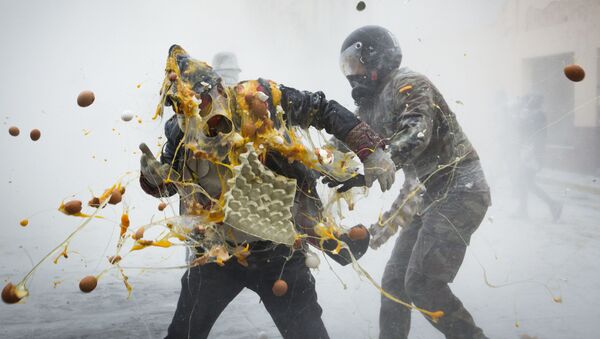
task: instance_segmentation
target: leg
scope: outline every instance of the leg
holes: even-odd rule
[[[421,226],[421,218],[416,216],[411,224],[402,230],[397,240],[391,256],[386,265],[382,280],[382,289],[407,303],[411,302],[404,287],[405,276],[410,256],[417,238],[418,232]],[[380,326],[380,338],[407,338],[410,330],[411,314],[411,310],[391,300],[382,295],[379,320]]]
[[[562,212],[562,204],[557,201],[553,199],[543,190],[539,187],[535,181],[532,181],[530,184],[531,191],[547,205],[555,221],[558,220]]]
[[[463,305],[461,301],[453,294],[446,281],[431,278],[410,270],[407,274],[406,288],[409,292],[414,303],[419,307],[424,309],[433,311],[442,310],[446,314],[435,323],[430,320],[433,325],[449,339],[475,338],[479,339],[486,338],[481,329],[476,326],[473,318]]]
[[[436,323],[431,323],[449,339],[462,338],[485,338],[481,329],[476,326],[472,317],[460,301],[449,288],[448,283],[452,282],[462,263],[471,235],[477,228],[481,222],[487,210],[487,202],[480,194],[463,192],[453,192],[444,200],[439,202],[423,215],[423,226],[418,236],[408,267],[405,283],[408,294],[415,305],[421,308],[433,311],[442,310],[446,314]]]
[[[518,206],[513,216],[520,217],[528,217],[528,193],[530,189],[531,181],[533,178],[526,169],[521,169],[518,174],[518,178],[515,179],[515,187],[517,195]]]
[[[173,339],[178,338],[207,338],[212,326],[226,306],[237,296],[244,286],[244,277],[234,261],[221,267],[215,264],[207,264],[203,266],[194,267],[185,272],[182,278],[182,287],[177,307],[168,331],[167,338]]]
[[[276,255],[257,265],[256,270],[250,274],[248,287],[255,291],[260,297],[284,339],[302,339],[306,338],[317,339],[328,339],[329,337],[321,318],[322,310],[318,303],[314,278],[304,263],[305,256],[297,250],[287,262],[285,257],[289,255],[289,249],[280,246],[271,252]],[[288,284],[288,290],[286,294],[280,297],[275,296],[272,291],[273,283],[279,278],[280,274],[282,279]]]

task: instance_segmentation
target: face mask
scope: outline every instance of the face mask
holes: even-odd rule
[[[370,79],[365,75],[352,75],[347,77],[347,78],[351,85],[352,89],[351,93],[356,105],[361,106],[372,102],[377,92],[376,89],[376,82]]]

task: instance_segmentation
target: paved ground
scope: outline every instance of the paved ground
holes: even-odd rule
[[[553,184],[543,186],[565,203],[564,214],[560,223],[552,223],[546,210],[533,198],[531,204],[534,210],[527,219],[516,219],[509,216],[513,206],[510,195],[500,187],[494,193],[494,205],[482,227],[474,236],[464,264],[452,288],[472,312],[480,325],[491,338],[518,338],[524,335],[540,338],[594,338],[598,336],[594,325],[600,315],[597,304],[600,299],[598,288],[600,265],[597,260],[600,255],[600,195],[577,191]],[[77,291],[77,282],[81,276],[96,271],[96,261],[87,259],[83,261],[75,255],[70,260],[78,265],[48,264],[36,275],[31,286],[32,295],[25,303],[11,306],[0,303],[0,338],[159,338],[164,336],[178,297],[181,270],[130,271],[134,293],[128,300],[122,284],[115,276],[107,276],[93,293],[85,295]],[[379,297],[375,288],[349,268],[342,268],[332,263],[333,270],[322,260],[320,270],[315,272],[320,300],[324,310],[324,319],[332,338],[377,338]],[[245,290],[224,312],[211,333],[211,338],[258,338],[262,333],[271,338],[279,337],[277,330],[255,295]],[[16,280],[28,268],[16,263],[27,255],[23,249],[15,250],[15,240],[2,238],[0,250],[0,280]],[[391,242],[380,251],[368,253],[361,262],[378,281],[392,246]],[[414,314],[412,338],[443,338],[418,314]],[[49,248],[55,239],[35,239],[36,246],[25,246],[32,257],[37,257]],[[175,250],[158,261],[163,265],[175,264],[183,260],[183,251]],[[98,246],[91,252],[102,253],[107,242],[95,239]],[[368,209],[372,201],[359,202],[358,209]],[[487,278],[495,287],[486,285],[483,268],[487,273]],[[63,280],[56,288],[52,288],[52,280]],[[562,298],[558,304],[553,297]],[[345,288],[335,274],[346,284]]]

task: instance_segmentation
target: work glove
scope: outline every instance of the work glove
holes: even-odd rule
[[[374,250],[378,248],[382,245],[398,231],[398,227],[390,223],[383,225],[379,225],[379,223],[375,223],[369,227],[369,231],[371,238],[369,245]]]
[[[141,173],[145,180],[149,183],[157,187],[162,186],[165,181],[168,177],[170,172],[171,176],[171,180],[177,180],[178,174],[174,170],[170,170],[170,164],[163,164],[156,159],[153,155],[145,143],[140,144],[140,150],[142,151],[142,155],[140,159],[140,167]]]
[[[359,174],[345,181],[339,181],[334,178],[325,176],[322,180],[322,183],[327,185],[328,187],[333,188],[338,186],[337,191],[338,193],[342,193],[347,191],[354,187],[361,187],[366,186],[365,177]]]
[[[150,183],[157,187],[162,185],[167,178],[170,165],[166,164],[162,164],[156,159],[143,153],[140,159],[141,171],[143,177]]]
[[[338,238],[348,246],[349,252],[347,248],[342,248],[339,253],[336,254],[331,252],[338,246],[338,242],[332,239],[328,239],[323,242],[323,247],[326,251],[325,253],[340,265],[344,266],[352,263],[351,253],[357,261],[365,254],[368,249],[370,241],[370,236],[368,232],[365,232],[365,238],[352,238],[350,235],[351,232],[341,234]],[[353,227],[351,230],[355,228],[365,228],[360,224]]]
[[[369,155],[363,162],[364,170],[365,183],[367,187],[371,187],[374,181],[378,180],[382,192],[387,191],[391,187],[395,180],[395,176],[396,168],[394,163],[391,158],[390,154],[378,147],[374,152]]]
[[[390,155],[383,151],[385,142],[366,122],[361,122],[348,132],[343,141],[360,159],[364,166],[365,185],[371,187],[374,181],[378,179],[382,191],[388,190],[392,185],[395,179],[395,165]]]
[[[369,231],[371,238],[369,245],[372,249],[376,249],[383,244],[397,232],[399,228],[404,227],[411,223],[413,219],[421,210],[423,203],[423,195],[425,191],[425,186],[420,183],[418,179],[412,179],[406,181],[399,194],[389,210],[383,214],[378,222],[370,226]]]

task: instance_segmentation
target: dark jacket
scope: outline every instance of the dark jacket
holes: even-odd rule
[[[451,181],[454,189],[485,192],[489,190],[479,163],[479,156],[458,123],[455,115],[449,107],[438,89],[424,76],[407,68],[401,68],[394,71],[385,79],[380,91],[371,104],[359,107],[358,112],[359,117],[368,124],[388,142],[392,158],[398,168],[403,168],[407,176],[419,178],[429,189],[433,186],[445,185]],[[439,168],[452,164],[444,170]]]
[[[303,91],[280,85],[281,95],[281,105],[285,113],[284,120],[290,126],[299,126],[305,128],[312,126],[318,129],[323,129],[345,143],[349,133],[361,123],[358,117],[335,101],[326,99],[325,95],[321,92],[314,93]],[[316,181],[322,174],[308,168],[298,161],[290,162],[283,156],[275,151],[269,151],[264,162],[265,166],[280,175],[295,179],[297,183],[297,188],[293,209],[294,220],[297,230],[302,233],[310,233],[316,221],[321,219],[322,204],[316,190]],[[180,172],[182,168],[185,151],[183,147],[178,147],[183,137],[183,133],[178,126],[176,116],[172,116],[165,124],[165,133],[167,141],[163,149],[160,161],[164,164],[173,164],[174,170]],[[156,187],[140,176],[141,186],[147,193],[157,197],[174,195],[177,191],[176,187],[172,184]],[[381,140],[373,133],[370,138],[350,141],[351,148],[358,153],[362,150],[372,150],[377,146],[382,145]],[[266,80],[260,79],[261,86],[260,90],[266,93],[269,97],[268,109],[270,113],[272,122],[278,121],[268,84]],[[367,250],[368,240],[360,242],[360,249],[354,255],[359,257]],[[343,264],[349,263],[349,256],[342,252],[343,257],[331,256],[337,261]],[[346,238],[352,248],[355,243]],[[333,249],[337,244],[330,244]],[[365,128],[363,123],[361,129]]]

